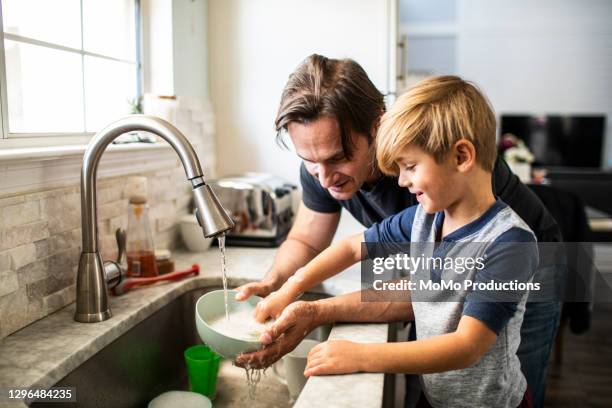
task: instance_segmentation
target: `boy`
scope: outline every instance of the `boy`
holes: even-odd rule
[[[444,257],[452,253],[452,244],[463,244],[461,254],[484,260],[484,269],[473,266],[461,276],[479,283],[529,282],[539,262],[535,236],[522,219],[492,193],[491,173],[496,156],[494,115],[486,99],[475,86],[453,75],[424,80],[400,98],[383,117],[377,136],[377,162],[386,174],[399,174],[399,184],[418,196],[419,205],[411,207],[374,225],[363,233],[345,239],[325,250],[257,306],[255,318],[260,321],[278,316],[285,307],[306,290],[362,259],[362,242],[366,242],[368,256],[373,257],[380,251],[374,243],[412,243],[413,247],[430,243],[431,255]],[[417,341],[400,343],[362,344],[344,341],[324,343],[312,349],[304,375],[338,374],[361,371],[422,374],[423,391],[432,406],[509,407],[529,406],[529,397],[516,352],[520,341],[520,330],[527,294],[524,290],[512,302],[484,300],[481,292],[464,288],[450,296],[416,289],[411,293],[412,309],[406,319],[416,319]],[[453,271],[422,268],[416,277],[430,276],[435,282],[452,279]],[[524,245],[507,245],[511,242],[520,242]]]

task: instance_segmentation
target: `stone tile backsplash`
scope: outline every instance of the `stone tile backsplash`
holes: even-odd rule
[[[0,339],[41,318],[75,301],[76,274],[81,245],[80,186],[67,187],[0,198]],[[179,236],[177,218],[188,212],[191,199],[190,187],[186,181],[183,169],[179,167],[143,174],[148,177],[150,215],[156,247],[174,249]],[[124,190],[128,176],[98,180],[97,192],[99,237],[103,259],[114,259],[117,253],[114,232],[118,228],[127,228],[127,210],[128,196]]]

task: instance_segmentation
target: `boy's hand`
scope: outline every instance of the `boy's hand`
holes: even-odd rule
[[[242,301],[247,300],[249,297],[254,295],[262,297],[266,297],[281,285],[274,279],[269,278],[265,278],[261,281],[248,283],[235,289],[239,292],[235,296],[235,300]]]
[[[259,322],[263,323],[270,318],[276,319],[283,311],[287,306],[295,300],[295,296],[283,287],[276,292],[272,292],[263,300],[257,304],[254,313],[254,319]]]
[[[334,374],[345,374],[358,372],[363,370],[366,354],[364,351],[364,344],[357,343],[345,340],[332,340],[320,344],[316,346],[310,351],[304,375],[308,377],[312,376]]]

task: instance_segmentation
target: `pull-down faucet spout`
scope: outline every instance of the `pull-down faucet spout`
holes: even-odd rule
[[[171,124],[159,118],[145,115],[132,115],[118,120],[109,125],[96,134],[90,142],[84,154],[81,175],[82,250],[78,269],[75,320],[81,322],[99,322],[112,317],[108,302],[105,268],[99,250],[96,205],[96,173],[101,156],[108,145],[121,134],[132,131],[146,131],[158,135],[172,146],[178,155],[193,189],[196,215],[206,237],[213,237],[233,228],[235,224],[220,203],[210,186],[206,184],[201,167],[194,149],[183,134]]]

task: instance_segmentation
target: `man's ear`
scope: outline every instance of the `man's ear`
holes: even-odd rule
[[[374,122],[370,130],[371,139],[371,143],[375,143],[377,137],[377,133],[380,125],[380,122],[384,113],[384,112],[385,111],[381,112],[378,118],[374,120]]]
[[[466,139],[461,139],[454,144],[453,153],[455,163],[458,171],[463,172],[470,170],[476,163],[476,153],[474,145],[470,141]]]
[[[372,145],[375,144],[377,136],[377,132],[379,127],[379,122],[376,122],[372,127],[370,131],[370,136],[371,136],[370,140],[370,144]]]

